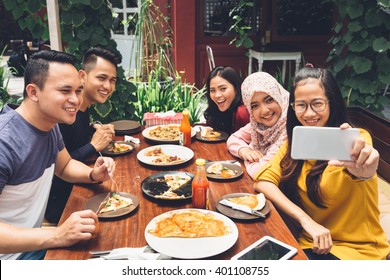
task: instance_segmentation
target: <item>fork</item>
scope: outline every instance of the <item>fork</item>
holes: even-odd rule
[[[118,193],[118,186],[116,182],[110,173],[107,171],[109,176],[111,180],[114,184],[116,191],[115,193]],[[104,158],[100,151],[98,151],[98,153],[102,158],[104,162],[105,164],[106,162],[104,160]],[[96,121],[96,123],[101,125],[102,127],[103,125],[100,121]]]

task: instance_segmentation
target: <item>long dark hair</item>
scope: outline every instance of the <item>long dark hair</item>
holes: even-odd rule
[[[226,132],[229,134],[233,132],[232,130],[234,125],[234,117],[238,107],[242,104],[242,100],[241,89],[242,79],[236,72],[233,68],[224,66],[217,66],[209,73],[206,84],[207,91],[206,94],[208,102],[208,106],[204,114],[205,119],[207,124],[217,130],[221,130]],[[236,94],[234,99],[230,107],[227,111],[223,112],[220,111],[215,103],[211,98],[210,93],[210,83],[212,78],[217,77],[215,76],[219,76],[226,80],[233,85]]]
[[[310,78],[318,79],[322,88],[323,88],[326,96],[329,101],[328,104],[330,110],[330,114],[326,126],[329,127],[338,127],[343,123],[348,122],[346,108],[340,89],[335,79],[329,70],[315,67],[304,67],[295,76],[290,94],[290,102],[295,102],[295,89],[307,79]],[[295,203],[303,207],[298,194],[298,179],[300,175],[304,161],[302,160],[293,160],[291,157],[291,148],[293,127],[302,125],[297,118],[293,108],[289,106],[287,114],[287,120],[286,125],[288,140],[288,149],[286,154],[280,164],[282,171],[282,179],[280,185],[282,191]],[[307,192],[310,200],[317,206],[321,208],[326,208],[322,201],[320,183],[322,174],[327,165],[327,161],[317,161],[315,165],[310,171],[306,179]]]

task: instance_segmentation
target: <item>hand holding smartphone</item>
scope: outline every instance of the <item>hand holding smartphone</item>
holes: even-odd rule
[[[296,126],[293,130],[291,149],[291,158],[298,160],[341,160],[352,161],[351,154],[353,146],[360,134],[359,130],[355,128],[342,129],[334,127],[318,127]]]

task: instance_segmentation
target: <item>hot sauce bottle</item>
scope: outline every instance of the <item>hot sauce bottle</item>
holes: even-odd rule
[[[209,183],[207,178],[206,175],[205,165],[206,161],[203,159],[197,159],[196,162],[197,170],[194,178],[192,182],[192,206],[195,208],[204,209],[208,209],[208,199]]]
[[[184,110],[182,114],[183,114],[183,118],[180,127],[180,136],[179,141],[180,145],[183,145],[189,148],[190,148],[191,144],[191,126],[189,120],[189,112],[188,110]]]

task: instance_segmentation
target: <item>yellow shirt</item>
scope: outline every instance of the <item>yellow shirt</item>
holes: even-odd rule
[[[313,220],[330,230],[333,242],[331,253],[340,259],[385,259],[390,252],[390,247],[379,221],[378,196],[378,191],[377,176],[365,181],[352,178],[349,174],[345,172],[345,168],[341,167],[329,166],[324,170],[321,181],[322,201],[328,208],[320,208],[311,202],[307,194],[306,177],[310,170],[314,165],[316,161],[306,160],[303,165],[301,174],[298,180],[299,193],[305,212],[309,214]],[[280,162],[287,151],[287,140],[280,149],[275,157],[258,172],[254,178],[257,181],[269,181],[277,185],[279,184],[281,176]],[[300,244],[303,249],[312,248],[313,241],[311,237],[307,232],[303,230],[298,239]],[[372,141],[371,137],[367,131],[360,129],[360,136],[368,143],[372,146]]]

